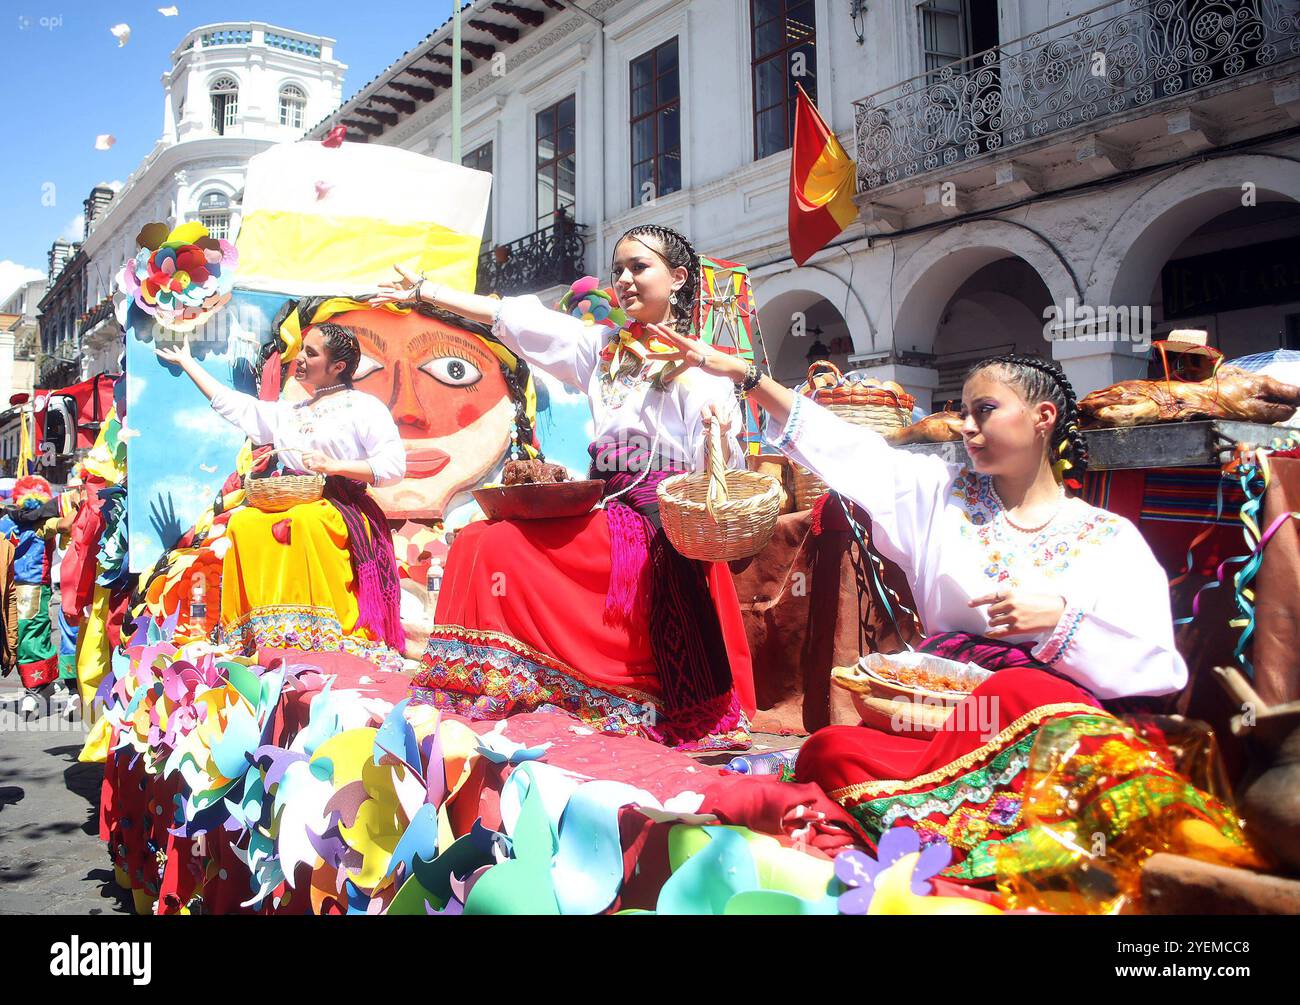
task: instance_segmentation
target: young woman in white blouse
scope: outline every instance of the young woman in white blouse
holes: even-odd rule
[[[1056,363],[1012,354],[976,365],[962,388],[963,438],[970,462],[961,465],[891,447],[876,432],[850,424],[766,377],[749,393],[768,413],[770,442],[870,515],[872,544],[907,574],[921,621],[931,635],[920,649],[998,669],[930,739],[854,726],[833,726],[816,732],[803,747],[795,769],[798,780],[818,782],[867,826],[878,831],[900,821],[942,837],[970,862],[968,878],[987,877],[992,866],[991,846],[1019,829],[1019,790],[1029,747],[1040,724],[1061,716],[1101,714],[1100,700],[1174,693],[1187,683],[1187,666],[1175,648],[1167,576],[1132,522],[1067,495],[1066,485],[1077,488],[1088,463],[1070,384]],[[667,355],[736,381],[744,380],[744,365],[670,332],[677,349]]]
[[[398,611],[400,588],[390,532],[383,513],[364,487],[397,483],[405,475],[405,454],[395,422],[383,402],[350,386],[360,357],[357,337],[344,326],[327,322],[307,329],[294,368],[295,379],[311,394],[304,402],[265,401],[226,387],[194,361],[187,345],[157,349],[159,359],[182,369],[210,401],[215,411],[243,431],[255,446],[273,445],[282,470],[326,475],[325,498],[276,513],[245,507],[232,515],[225,531],[230,542],[223,561],[221,623],[225,639],[253,654],[260,647],[352,652],[393,668],[400,665],[404,642]]]
[[[497,718],[546,706],[564,709],[603,731],[641,735],[685,749],[743,748],[749,744],[747,715],[753,712],[752,670],[735,592],[727,568],[686,561],[669,546],[660,529],[655,486],[665,477],[703,464],[707,416],[723,415],[729,428],[723,447],[729,463],[742,468],[739,406],[730,380],[643,358],[666,329],[690,333],[699,285],[699,258],[683,236],[665,227],[643,226],[629,231],[614,247],[612,293],[631,320],[618,330],[545,307],[534,295],[496,299],[447,289],[403,271],[381,300],[421,300],[493,327],[493,334],[527,362],[588,395],[593,421],[591,477],[606,481],[606,506],[589,517],[525,522],[480,522],[458,533],[442,581],[435,626],[415,688],[415,699],[478,718]]]

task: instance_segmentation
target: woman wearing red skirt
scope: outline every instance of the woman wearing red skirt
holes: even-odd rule
[[[963,438],[971,462],[962,466],[892,448],[872,430],[850,424],[765,377],[750,395],[770,413],[773,444],[871,515],[873,544],[907,573],[923,624],[945,634],[930,636],[920,648],[998,671],[972,693],[932,738],[920,739],[858,726],[824,728],[806,741],[795,768],[798,780],[817,782],[876,835],[894,825],[912,826],[928,840],[943,838],[955,850],[952,877],[977,880],[992,876],[995,847],[1022,830],[1020,791],[1034,738],[1042,724],[1065,717],[1104,717],[1101,700],[1176,692],[1186,684],[1187,668],[1174,646],[1167,577],[1132,523],[1066,494],[1082,478],[1087,460],[1071,387],[1058,365],[1040,358],[1011,355],[984,360],[973,369],[962,390]],[[675,357],[739,382],[743,365],[708,352],[692,340],[674,336]]]
[[[747,749],[749,716],[754,712],[752,669],[736,595],[727,567],[686,560],[668,544],[659,523],[656,487],[665,477],[702,466],[707,423],[719,417],[728,424],[724,445],[729,464],[743,468],[745,458],[735,435],[741,412],[731,382],[652,357],[668,347],[667,331],[689,332],[699,285],[699,258],[683,236],[667,228],[645,225],[628,232],[615,247],[612,292],[628,323],[603,325],[543,306],[535,296],[494,299],[436,287],[402,271],[387,297],[422,300],[493,327],[493,334],[529,364],[588,394],[595,429],[590,477],[606,481],[605,506],[590,516],[547,520],[478,522],[457,533],[449,555],[423,669],[413,683],[414,699],[475,718],[496,719],[544,708],[572,713],[586,728],[641,736],[685,749]]]

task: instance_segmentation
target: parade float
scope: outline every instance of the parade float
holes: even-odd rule
[[[162,231],[142,236],[138,285],[124,308],[128,339],[127,411],[106,423],[93,453],[93,472],[109,489],[125,482],[125,451],[132,457],[126,518],[86,509],[79,537],[90,611],[77,662],[81,687],[95,718],[81,760],[104,765],[98,824],[117,878],[142,914],[869,914],[1138,913],[1155,907],[1143,885],[1144,867],[1159,854],[1244,872],[1278,866],[1253,848],[1226,785],[1213,732],[1167,716],[1072,716],[1016,752],[1026,776],[1015,805],[998,806],[1002,841],[993,881],[970,882],[941,834],[883,819],[869,829],[814,785],[793,782],[788,768],[763,776],[772,758],[691,755],[636,736],[601,733],[557,711],[541,710],[496,723],[474,722],[409,701],[412,666],[324,646],[232,647],[213,631],[229,515],[248,502],[245,478],[267,459],[216,426],[186,387],[155,360],[153,342],[176,334],[146,309],[165,286]],[[407,452],[431,463],[379,498],[400,536],[397,549],[407,579],[419,579],[444,541],[456,500],[499,475],[504,461],[537,453],[536,387],[482,337],[447,318],[369,307],[360,299],[396,258],[470,289],[479,226],[466,216],[450,227],[431,203],[423,227],[397,228],[381,217],[352,215],[348,226],[369,254],[338,254],[339,220],[325,204],[380,167],[398,183],[446,171],[486,202],[486,186],[470,172],[401,151],[300,144],[254,158],[230,301],[203,296],[184,310],[209,311],[188,334],[215,376],[279,395],[266,364],[295,353],[293,315],[301,329],[327,315],[361,327],[376,368],[373,388],[414,430]],[[813,521],[803,534],[840,533],[863,551],[855,578],[854,658],[872,650],[856,633],[884,610],[903,644],[906,602],[849,509],[822,495],[812,512],[789,514],[751,570],[776,551],[788,574],[804,545],[792,547],[792,520]],[[455,345],[460,361],[499,378],[473,416],[448,408],[406,368],[421,337]],[[894,681],[913,697],[942,683],[959,702],[965,681]],[[135,594],[123,595],[126,523]],[[418,639],[424,596],[405,620],[409,638]],[[780,606],[784,585],[769,605],[751,610],[751,628]],[[844,593],[838,555],[823,590]],[[799,662],[791,639],[772,661]],[[731,263],[712,262],[717,275],[735,276]],[[831,660],[816,684],[829,694]],[[953,794],[954,801],[981,802],[974,791]],[[754,349],[748,327],[740,351]]]

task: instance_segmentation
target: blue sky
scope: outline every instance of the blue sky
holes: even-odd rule
[[[125,180],[161,134],[163,99],[160,77],[169,65],[170,54],[187,32],[201,25],[234,20],[257,20],[337,39],[335,57],[347,65],[343,96],[349,96],[450,16],[451,0],[349,0],[295,0],[226,0],[204,3],[175,0],[178,16],[164,17],[157,9],[172,6],[172,0],[3,0],[0,4],[0,112],[7,148],[0,162],[0,189],[4,194],[4,215],[0,230],[0,299],[28,276],[24,269],[46,270],[48,246],[60,236],[80,237],[70,231],[91,188],[98,183]],[[122,22],[131,27],[130,39],[122,48],[109,29]],[[107,132],[117,139],[108,151],[95,150],[96,136]]]

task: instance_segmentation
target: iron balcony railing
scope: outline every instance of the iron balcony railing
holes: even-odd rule
[[[480,294],[495,293],[504,296],[537,291],[559,284],[568,284],[583,276],[586,226],[575,223],[567,217],[559,217],[555,223],[504,245],[499,245],[480,256],[476,288]]]
[[[1029,35],[916,76],[854,103],[858,191],[864,192],[985,154],[1034,142],[1042,137],[1136,109],[1300,57],[1300,0],[1114,0]]]

